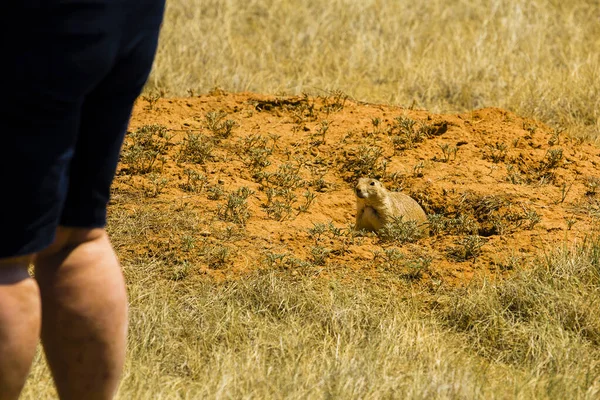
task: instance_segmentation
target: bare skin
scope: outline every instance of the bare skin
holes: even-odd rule
[[[40,320],[41,310],[39,290],[35,280],[28,275],[28,267],[32,257],[20,257],[0,260],[0,400],[8,400],[17,399],[26,379],[34,355],[40,332]]]
[[[127,325],[127,302],[124,282],[118,261],[104,229],[84,229],[58,227],[56,241],[48,248],[34,256],[36,282],[19,272],[20,283],[27,283],[36,289],[28,291],[13,289],[13,302],[31,303],[30,309],[42,304],[41,323],[42,344],[61,399],[111,399],[116,391],[124,363]],[[40,317],[28,313],[24,306],[20,308],[11,307],[1,294],[4,287],[0,285],[0,309],[14,309],[5,320],[0,312],[0,325],[17,339],[1,349],[5,359],[18,359],[23,371],[6,382],[0,380],[0,400],[15,399],[22,387],[33,356],[40,329]],[[12,331],[22,326],[29,334],[21,340],[17,334]],[[0,362],[0,377],[13,368]],[[14,261],[4,260],[0,265],[13,265]],[[0,272],[4,277],[9,272]],[[29,261],[23,260],[21,266]]]

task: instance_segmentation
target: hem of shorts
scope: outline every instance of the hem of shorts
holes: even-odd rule
[[[0,252],[0,259],[4,259],[22,257],[36,254],[47,248],[54,242],[55,238],[55,233],[53,233],[48,240],[40,240],[40,238],[35,238],[27,242],[27,244],[22,246],[18,247],[16,251],[8,252],[6,253]]]

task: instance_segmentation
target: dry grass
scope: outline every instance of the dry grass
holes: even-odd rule
[[[131,258],[125,264],[131,307],[129,356],[119,397],[125,399],[274,398],[307,398],[514,399],[592,399],[600,395],[600,318],[597,312],[600,301],[600,240],[591,239],[574,248],[558,250],[526,269],[517,271],[511,279],[495,283],[482,281],[464,289],[445,289],[435,292],[422,291],[407,283],[390,285],[342,278],[346,273],[328,280],[291,275],[285,272],[267,271],[257,272],[243,279],[219,284],[210,280],[180,281],[166,278],[172,273],[172,261],[146,256]],[[45,365],[38,359],[23,399],[51,398],[53,392]],[[164,216],[137,214],[129,222],[137,226],[156,227]],[[125,230],[113,233],[117,240],[136,240],[126,237]]]
[[[600,42],[599,7],[596,1],[511,0],[486,2],[472,0],[413,2],[385,1],[267,1],[169,0],[155,68],[148,90],[163,90],[172,95],[186,95],[187,91],[206,92],[217,86],[229,91],[250,91],[262,93],[316,93],[338,89],[360,100],[411,105],[435,111],[468,110],[485,106],[497,106],[568,128],[572,134],[597,135],[600,129]]]

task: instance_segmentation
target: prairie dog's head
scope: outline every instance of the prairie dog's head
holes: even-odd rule
[[[380,197],[382,193],[386,191],[386,190],[382,183],[375,179],[369,178],[360,178],[357,183],[355,190],[355,193],[358,199],[361,199],[368,202],[370,200],[375,199]]]

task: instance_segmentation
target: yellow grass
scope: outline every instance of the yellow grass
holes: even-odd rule
[[[147,89],[166,91],[169,95],[186,96],[189,90],[204,93],[217,86],[229,91],[246,91],[297,94],[304,92],[320,94],[328,90],[339,89],[359,100],[417,106],[437,112],[471,109],[486,106],[498,106],[568,128],[574,134],[597,134],[600,129],[600,8],[597,1],[521,0],[487,1],[465,0],[415,2],[387,0],[278,1],[208,0],[169,0],[154,72]]]
[[[128,360],[119,399],[272,399],[339,399],[593,399],[600,396],[600,319],[596,310],[600,306],[599,283],[600,242],[593,241],[574,249],[558,252],[505,282],[494,284],[484,282],[463,290],[446,290],[432,295],[415,290],[408,285],[387,287],[362,281],[318,280],[274,272],[259,272],[239,281],[222,284],[208,282],[182,285],[161,278],[171,267],[169,263],[147,258],[126,265],[131,307],[131,322]],[[54,398],[50,380],[44,365],[38,357],[23,399]]]

